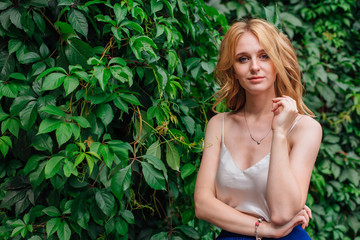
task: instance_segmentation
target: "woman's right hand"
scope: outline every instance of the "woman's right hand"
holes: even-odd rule
[[[268,223],[264,224],[264,228],[258,232],[260,236],[264,235],[264,236],[268,235],[273,237],[274,238],[280,238],[289,234],[293,229],[295,227],[300,224],[304,230],[308,225],[309,221],[312,217],[312,215],[311,211],[309,207],[305,205],[305,207],[296,215],[295,215],[291,221],[284,225],[276,225],[272,223]]]

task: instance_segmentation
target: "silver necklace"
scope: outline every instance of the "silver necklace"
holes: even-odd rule
[[[257,140],[253,137],[249,128],[246,116],[246,111],[244,108],[244,116],[246,125],[249,133],[252,140],[255,141],[259,146],[261,142],[268,136],[271,131],[271,127],[270,129],[264,137],[259,140]]]

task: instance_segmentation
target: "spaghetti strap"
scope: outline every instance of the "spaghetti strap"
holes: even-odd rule
[[[224,124],[225,112],[223,113],[222,124],[222,144],[224,144]]]
[[[290,133],[293,129],[297,123],[303,116],[302,114],[301,116],[296,118],[294,121],[294,122],[291,127],[289,131],[288,132],[289,135]]]

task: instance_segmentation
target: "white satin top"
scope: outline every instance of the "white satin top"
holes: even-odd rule
[[[225,113],[223,114],[222,129],[222,138],[220,158],[216,180],[216,195],[218,199],[230,206],[242,212],[251,214],[258,217],[263,216],[266,221],[270,222],[270,211],[266,199],[266,190],[270,158],[270,153],[261,159],[255,164],[245,170],[240,169],[235,163],[232,158],[224,143],[224,121]],[[297,118],[289,132],[292,130],[299,118]]]

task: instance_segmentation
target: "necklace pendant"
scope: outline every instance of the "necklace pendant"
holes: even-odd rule
[[[260,145],[261,142],[260,141],[256,141],[258,146],[259,145]]]

